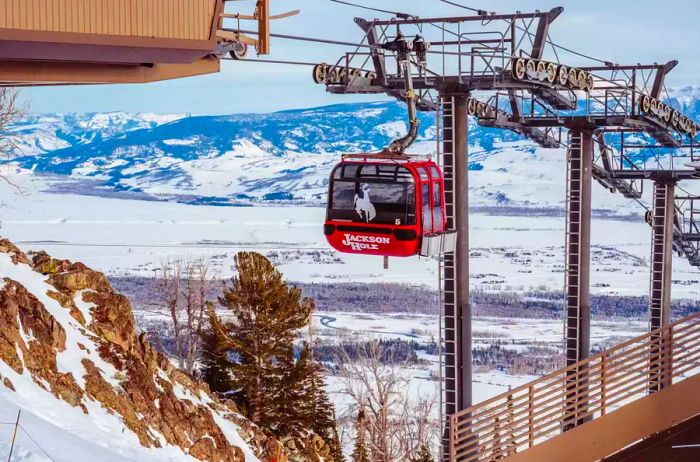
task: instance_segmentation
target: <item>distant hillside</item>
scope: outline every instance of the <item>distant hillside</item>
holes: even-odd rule
[[[34,115],[11,128],[18,147],[11,161],[17,167],[50,176],[50,189],[55,192],[134,198],[148,200],[169,200],[195,204],[229,205],[262,202],[292,202],[318,204],[324,200],[329,170],[342,153],[378,151],[406,131],[406,112],[402,103],[389,102],[346,104],[266,114],[246,114],[222,116],[202,116],[111,113],[107,114]],[[527,178],[536,179],[538,184],[564,185],[561,170],[564,153],[560,150],[536,149],[532,143],[510,132],[479,127],[470,120],[470,162],[477,186],[473,197],[478,206],[526,206],[559,207],[561,202],[548,186],[535,190],[528,186]],[[668,94],[670,103],[697,118],[700,113],[700,88],[686,87]],[[426,154],[435,152],[435,122],[433,113],[420,113],[420,136],[413,153]],[[609,208],[617,208],[613,198]]]

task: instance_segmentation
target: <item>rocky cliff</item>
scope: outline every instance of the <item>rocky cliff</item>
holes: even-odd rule
[[[208,388],[177,369],[145,340],[144,335],[137,335],[129,300],[114,291],[105,276],[78,263],[54,259],[44,253],[26,255],[7,240],[0,240],[0,395],[21,407],[26,407],[62,428],[70,427],[93,443],[116,447],[115,451],[123,455],[130,455],[129,442],[149,450],[156,461],[160,452],[167,455],[161,460],[192,460],[230,462],[266,460],[271,457],[266,452],[272,444],[238,413],[232,404],[221,402],[210,395]]]

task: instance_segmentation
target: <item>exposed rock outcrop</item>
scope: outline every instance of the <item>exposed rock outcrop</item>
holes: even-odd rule
[[[198,460],[217,462],[237,462],[256,460],[249,447],[260,448],[256,451],[262,460],[266,460],[265,446],[269,441],[237,412],[233,404],[221,402],[210,395],[208,388],[177,369],[148,343],[143,335],[138,337],[129,300],[113,291],[105,276],[88,268],[83,264],[54,259],[44,253],[33,255],[31,259],[7,240],[0,240],[0,361],[7,365],[5,377],[0,376],[0,386],[19,394],[12,379],[29,373],[36,385],[88,415],[91,403],[98,402],[105,409],[121,418],[125,427],[134,432],[143,446],[157,448],[172,444]]]

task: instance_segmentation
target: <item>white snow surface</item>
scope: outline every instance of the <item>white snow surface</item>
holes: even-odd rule
[[[437,287],[437,262],[416,257],[391,260],[389,270],[383,270],[382,259],[337,253],[327,245],[322,230],[324,210],[318,207],[286,206],[226,207],[188,205],[169,202],[143,201],[44,193],[51,180],[24,170],[9,172],[11,180],[22,188],[22,193],[0,181],[0,196],[7,206],[0,208],[1,234],[27,250],[45,250],[53,256],[83,262],[95,269],[111,275],[153,275],[163,261],[184,256],[208,258],[216,277],[232,276],[233,255],[238,251],[255,250],[269,255],[289,280],[304,282],[397,282]],[[471,280],[473,287],[490,291],[506,290],[521,291],[537,288],[563,289],[564,216],[502,216],[482,212],[471,215]],[[643,219],[595,218],[592,227],[592,292],[602,294],[642,295],[648,292],[648,264],[650,249],[650,229]],[[673,297],[696,298],[700,295],[699,275],[683,258],[674,258]],[[480,190],[480,172],[473,172],[472,189]],[[553,185],[551,194],[564,197],[563,185]],[[517,172],[508,174],[504,181],[517,182]],[[230,157],[231,161],[252,162],[256,159]],[[536,191],[537,185],[524,184],[521,188]],[[602,188],[596,187],[596,193],[603,193]]]

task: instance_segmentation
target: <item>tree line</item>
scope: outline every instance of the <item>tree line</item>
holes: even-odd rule
[[[295,283],[304,296],[315,299],[316,311],[381,313],[438,314],[439,310],[437,292],[427,287],[396,283],[357,284],[353,283]],[[470,299],[474,315],[482,316],[561,319],[564,312],[564,292],[541,288],[522,292],[506,291],[495,292],[478,289],[471,290]],[[648,296],[609,295],[591,295],[592,314],[599,317],[647,319],[648,314]],[[159,278],[133,277],[117,277],[113,282],[116,289],[130,297],[139,310],[148,310],[153,304],[153,293],[158,290]],[[694,313],[700,306],[696,300],[684,299],[673,299],[672,304],[672,317],[678,318]],[[212,280],[207,295],[215,300],[226,281]]]

